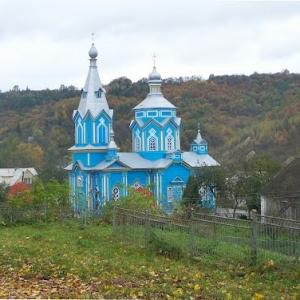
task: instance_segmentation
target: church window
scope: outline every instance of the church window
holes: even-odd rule
[[[82,98],[86,98],[87,96],[87,92],[86,91],[82,91]]]
[[[149,151],[156,151],[157,149],[157,138],[155,136],[151,136],[149,139]]]
[[[101,98],[102,90],[100,89],[96,91],[95,90],[95,94],[97,98]]]
[[[112,199],[116,201],[117,200],[119,200],[120,196],[120,191],[119,187],[114,187],[112,190]]]
[[[136,115],[136,117],[141,118],[139,117],[144,117],[145,116],[144,112],[137,112]]]
[[[107,143],[108,141],[108,131],[107,127],[104,122],[104,118],[103,120],[101,117],[100,122],[97,127],[97,142],[103,144]]]
[[[172,202],[174,198],[173,195],[173,188],[170,186],[168,186],[167,191],[167,198],[168,202]]]
[[[77,187],[83,187],[83,177],[82,176],[78,176],[77,179]]]
[[[135,151],[141,151],[141,140],[139,136],[136,136],[135,141]]]
[[[172,135],[169,135],[167,138],[167,150],[169,151],[173,151],[174,149],[174,140]]]
[[[77,126],[76,131],[77,131],[76,134],[76,143],[78,144],[82,144],[83,142],[83,128],[80,122]]]
[[[157,111],[150,111],[147,113],[148,117],[157,117]]]
[[[161,114],[162,117],[167,117],[172,116],[172,112],[170,111],[162,111]]]

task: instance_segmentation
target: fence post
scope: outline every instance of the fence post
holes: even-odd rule
[[[113,207],[113,218],[112,222],[113,228],[113,234],[117,233],[116,232],[116,211],[117,209],[115,204]]]
[[[257,217],[256,213],[253,213],[251,225],[251,262],[253,265],[257,263],[257,226]]]
[[[196,255],[195,236],[195,226],[196,224],[192,221],[194,220],[190,220],[189,223],[189,227],[190,243],[190,252],[191,256],[195,256]]]
[[[145,247],[147,248],[149,246],[150,236],[150,215],[148,210],[146,210],[145,215],[145,234],[144,232],[145,236]]]

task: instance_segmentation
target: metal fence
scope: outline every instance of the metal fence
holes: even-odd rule
[[[188,218],[181,218],[169,216],[151,214],[145,211],[136,211],[115,207],[113,215],[113,232],[115,237],[131,243],[135,243],[150,250],[170,256],[177,256],[190,255],[194,257],[204,257],[209,258],[213,256],[220,256],[224,261],[244,262],[247,260],[254,263],[262,259],[287,260],[300,257],[300,229],[298,222],[290,220],[285,220],[286,224],[281,224],[283,220],[272,218],[258,216],[254,216],[252,220],[244,220],[228,218],[206,214],[194,213]]]
[[[27,223],[61,221],[69,219],[86,226],[90,221],[97,220],[103,221],[108,218],[113,221],[113,235],[117,238],[171,257],[178,257],[188,255],[195,257],[205,257],[209,259],[217,255],[223,260],[236,263],[248,260],[254,263],[261,259],[288,260],[300,257],[300,221],[264,216],[254,215],[253,220],[247,220],[228,218],[205,213],[198,213],[194,212],[185,217],[172,215],[172,216],[152,214],[147,211],[130,210],[115,206],[112,214],[104,215],[100,211],[81,210],[80,213],[71,207],[50,207],[42,206],[19,209],[0,205],[0,225],[22,224]]]
[[[6,206],[5,204],[0,207],[0,225],[6,225],[6,226],[18,224],[29,224],[38,222],[42,222],[63,221],[69,219],[77,220],[86,223],[88,219],[92,217],[91,213],[88,210],[84,211],[80,214],[70,207],[53,207],[46,205],[33,206],[22,208]]]

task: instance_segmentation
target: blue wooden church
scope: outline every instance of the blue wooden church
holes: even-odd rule
[[[133,119],[130,124],[132,140],[132,152],[120,152],[114,140],[113,121],[113,110],[109,108],[106,96],[106,92],[100,81],[96,63],[98,54],[93,43],[89,51],[90,63],[88,74],[82,93],[78,109],[73,112],[73,119],[75,126],[75,145],[70,148],[72,156],[72,162],[66,169],[69,173],[69,179],[72,197],[80,199],[82,205],[90,209],[97,209],[109,201],[116,200],[128,194],[128,188],[140,189],[141,187],[150,189],[159,206],[166,211],[171,211],[175,203],[181,200],[188,179],[195,169],[200,168],[205,165],[210,166],[220,165],[208,153],[208,142],[201,136],[199,128],[196,138],[192,141],[190,151],[185,152],[181,150],[180,141],[181,118],[176,116],[176,107],[165,98],[161,91],[162,80],[154,65],[153,69],[148,78],[149,92],[146,98],[133,109]],[[215,200],[212,194],[202,190],[201,195],[201,200],[206,206],[214,207]]]

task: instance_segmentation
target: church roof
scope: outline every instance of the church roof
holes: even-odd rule
[[[67,149],[70,151],[81,151],[92,150],[90,151],[97,150],[107,150],[107,146],[96,146],[89,144],[88,145],[80,146],[75,146],[75,145]]]
[[[118,153],[120,161],[128,166],[133,169],[156,169],[165,168],[171,164],[173,160],[169,159],[165,159],[165,158],[152,161],[144,158],[137,153],[125,152],[122,152]]]
[[[198,129],[197,135],[193,142],[196,144],[200,145],[201,144],[207,144],[207,141],[201,136],[200,129]]]
[[[107,114],[111,116],[112,113],[108,105],[105,94],[106,92],[101,83],[97,68],[96,58],[98,53],[93,43],[89,52],[90,60],[90,64],[87,78],[82,92],[78,110],[82,117],[83,117],[87,114],[88,110],[94,118],[103,110],[107,112]]]
[[[192,167],[214,166],[219,166],[220,164],[208,154],[198,154],[194,152],[183,152],[182,155],[183,161]]]
[[[163,93],[157,93],[153,94],[149,93],[147,96],[141,103],[134,107],[135,110],[138,109],[160,108],[164,108],[175,109],[176,107],[165,98],[164,97],[162,94]]]
[[[110,166],[113,163],[118,161],[131,169],[160,169],[168,167],[172,162],[171,158],[170,160],[165,158],[152,161],[144,158],[137,153],[127,152],[122,152],[118,153],[118,157],[119,158],[112,161],[103,161],[94,167],[82,167],[82,169],[87,170],[104,170]],[[73,166],[73,164],[69,164],[65,169],[66,170],[72,170]]]
[[[118,159],[107,161],[103,161],[94,167],[83,167],[84,170],[104,170],[110,167],[113,163],[118,161],[126,167],[133,169],[142,169],[140,170],[149,169],[164,169],[168,167],[168,166],[172,164],[173,160],[166,158],[159,159],[155,160],[149,160],[144,158],[137,153],[127,152],[118,152]],[[194,152],[183,152],[182,157],[184,162],[191,167],[215,166],[219,166],[219,163],[208,154],[202,154],[200,155]],[[72,170],[74,164],[70,164],[64,169],[68,170]]]

